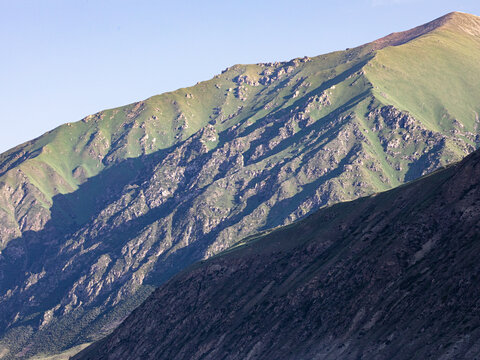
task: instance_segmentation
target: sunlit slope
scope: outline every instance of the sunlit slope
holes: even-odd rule
[[[478,150],[458,163],[390,191],[323,209],[294,224],[246,239],[222,254],[194,265],[160,287],[111,334],[75,356],[74,360],[141,359],[214,360],[219,359],[341,359],[346,360],[477,359],[479,339],[478,298],[480,294],[478,254],[480,250],[480,213],[477,208],[480,201],[480,154]]]
[[[380,61],[391,51],[406,51],[417,42],[429,40],[425,45],[433,52],[437,50],[438,32],[457,31],[460,39],[473,39],[478,36],[465,22],[473,17],[463,14],[451,14],[403,33],[397,33],[360,47],[311,58],[299,58],[286,62],[232,66],[211,80],[119,108],[99,112],[78,122],[66,124],[0,156],[0,351],[14,358],[53,353],[95,340],[108,333],[157,286],[194,261],[209,257],[230,246],[234,241],[277,226],[288,224],[322,207],[389,189],[461,158],[478,147],[478,131],[468,129],[472,114],[454,101],[444,104],[446,111],[456,117],[436,118],[432,112],[418,115],[410,102],[399,103],[379,85],[388,84],[395,95],[395,83],[403,80],[379,81],[391,73]],[[446,60],[432,56],[429,66],[412,50],[411,66],[400,69],[405,73],[416,66],[431,72],[399,85],[408,96],[420,91],[416,83],[430,85],[420,92],[436,100],[453,83],[478,67],[476,63],[465,63],[465,53],[478,50],[478,43],[460,41],[445,50],[451,62],[465,66],[462,71],[447,67],[448,77],[433,71]],[[472,91],[463,91],[474,103],[477,83],[471,81]],[[440,78],[434,87],[427,78],[435,75]]]
[[[214,78],[191,87],[156,96],[140,102],[88,116],[81,121],[66,124],[34,140],[0,155],[0,224],[3,228],[0,246],[25,231],[41,229],[50,218],[49,208],[55,195],[71,193],[89,178],[98,174],[105,168],[129,158],[135,158],[169,148],[193,135],[208,125],[213,125],[217,135],[235,126],[244,128],[267,116],[277,116],[279,110],[286,109],[292,111],[314,95],[322,96],[323,106],[307,110],[310,119],[339,116],[333,112],[351,105],[360,129],[372,129],[370,110],[386,105],[392,105],[398,110],[408,113],[427,130],[451,136],[439,162],[455,161],[473,148],[465,148],[465,143],[475,148],[479,113],[478,90],[480,82],[480,46],[478,17],[459,13],[453,13],[410,31],[393,35],[356,49],[282,63],[233,66]],[[371,139],[364,149],[384,166],[389,185],[373,173],[365,175],[382,189],[401,183],[406,176],[416,152],[421,155],[423,149],[407,149],[408,159],[402,162],[384,160],[385,144],[365,132],[365,136]],[[209,149],[215,148],[220,140],[218,136],[207,144]]]
[[[480,18],[472,15],[455,13],[450,15],[448,22],[430,32],[403,45],[385,48],[378,51],[373,60],[365,67],[366,75],[373,85],[375,96],[383,102],[394,106],[400,110],[407,111],[432,131],[452,131],[461,126],[471,133],[476,132],[479,124],[480,102]]]
[[[115,109],[105,110],[76,122],[66,124],[38,138],[0,155],[0,223],[5,224],[0,241],[0,249],[11,237],[20,235],[25,230],[40,230],[50,218],[49,210],[54,195],[71,193],[89,178],[97,175],[105,169],[128,158],[136,158],[169,148],[185,140],[207,125],[214,126],[216,134],[235,126],[247,127],[270,113],[289,107],[296,100],[315,90],[327,80],[352,67],[348,59],[352,55],[338,52],[315,59],[297,59],[288,63],[281,63],[233,66],[211,80],[199,83],[195,86],[156,96],[143,101]],[[335,102],[339,105],[351,94],[337,91]],[[218,137],[208,142],[207,147],[211,149],[217,147]],[[317,115],[327,114],[330,110]]]

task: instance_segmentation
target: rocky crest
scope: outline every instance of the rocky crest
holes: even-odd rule
[[[324,209],[290,226],[239,244],[230,251],[197,265],[178,275],[156,291],[109,336],[76,355],[74,360],[101,359],[293,359],[477,359],[480,344],[479,286],[480,268],[476,256],[480,250],[480,155],[478,151],[459,163],[391,191]]]
[[[111,332],[153,289],[193,262],[213,256],[246,236],[290,223],[328,205],[387,190],[457,160],[474,150],[479,142],[478,93],[480,86],[480,45],[475,34],[466,30],[451,41],[440,27],[435,32],[399,46],[374,51],[371,44],[341,52],[284,62],[233,66],[211,80],[119,108],[102,111],[75,123],[68,123],[40,137],[0,155],[0,354],[6,358],[26,358],[39,353],[53,353],[97,339]],[[443,51],[441,56],[417,50],[419,40],[425,50]],[[411,63],[398,62],[404,55]],[[413,81],[404,81],[406,75],[414,76]]]
[[[416,38],[427,34],[440,28],[447,28],[468,33],[475,36],[480,36],[480,18],[476,16],[459,12],[452,12],[448,14],[423,25],[414,28],[406,31],[394,33],[388,35],[371,43],[376,50],[390,46],[398,46],[408,42]]]

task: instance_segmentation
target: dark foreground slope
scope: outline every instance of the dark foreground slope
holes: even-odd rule
[[[133,312],[113,334],[83,351],[74,359],[407,359],[477,359],[480,352],[480,267],[480,152],[475,152],[461,162],[416,181],[387,192],[321,210],[302,221],[255,239],[246,241],[224,254],[197,265],[179,275],[153,293],[143,305]]]

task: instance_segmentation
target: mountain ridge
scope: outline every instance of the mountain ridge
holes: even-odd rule
[[[373,44],[375,49],[378,50],[388,46],[398,46],[437,30],[444,28],[456,29],[464,32],[470,35],[479,36],[480,34],[480,17],[462,12],[451,12],[432,21],[409,30],[400,32],[395,32],[365,45]]]
[[[72,359],[113,359],[120,356],[124,359],[243,359],[247,358],[306,359],[422,359],[427,358],[450,359],[475,359],[478,353],[480,338],[477,300],[480,289],[475,280],[480,274],[480,270],[474,255],[479,248],[480,152],[476,151],[460,162],[387,192],[322,209],[297,223],[242,242],[228,251],[184,270],[158,289],[109,336],[84,350]]]
[[[118,108],[102,111],[75,123],[68,123],[2,155],[0,169],[8,169],[0,178],[0,304],[4,310],[0,316],[0,351],[24,358],[40,352],[51,353],[94,340],[106,334],[160,284],[192,262],[213,256],[239,239],[299,219],[321,207],[389,189],[459,159],[479,146],[478,100],[480,47],[474,36],[441,30],[404,44],[375,51],[365,46],[310,58],[304,57],[285,62],[233,66],[207,81]]]

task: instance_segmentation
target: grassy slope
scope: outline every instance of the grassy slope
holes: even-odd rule
[[[342,127],[356,126],[365,138],[362,149],[370,159],[359,167],[359,172],[370,192],[386,190],[403,182],[409,161],[386,153],[376,132],[372,131],[373,121],[365,115],[373,108],[391,104],[412,114],[428,128],[449,133],[453,116],[468,129],[475,132],[474,111],[478,113],[479,65],[474,61],[480,47],[474,37],[456,28],[445,27],[397,47],[390,47],[371,53],[369,45],[343,52],[337,52],[302,61],[263,65],[236,65],[212,79],[192,87],[156,96],[141,102],[95,114],[79,122],[64,125],[24,146],[24,151],[33,156],[1,177],[0,182],[5,181],[16,187],[14,172],[19,167],[44,196],[39,198],[44,207],[48,209],[55,194],[73,192],[83,181],[122,160],[168,148],[189,137],[211,121],[218,134],[236,125],[243,135],[255,128],[256,123],[275,110],[295,110],[307,97],[327,93],[331,105],[312,108],[309,114],[315,121],[322,121],[328,126],[328,118],[354,113],[353,121],[341,124],[329,137],[336,137]],[[297,127],[285,150],[276,152],[258,162],[246,164],[244,171],[269,169],[286,158],[304,161],[307,150],[312,152],[310,144],[305,143],[306,134]],[[315,182],[311,182],[300,170],[295,176],[282,184],[283,197],[291,199],[304,192],[316,193]],[[356,198],[355,187],[341,177],[335,184],[346,194],[335,201]],[[464,153],[453,141],[449,146],[450,151],[442,154],[441,164],[459,159]],[[271,215],[283,219],[293,210],[287,206],[277,206]],[[224,193],[221,206],[227,208],[231,206],[232,194]],[[411,153],[422,151],[422,143],[405,150]],[[265,85],[257,83],[264,75],[274,79]],[[209,192],[224,191],[220,184],[212,184]],[[212,149],[223,144],[218,138],[207,145]],[[80,166],[84,171],[84,176],[73,176]],[[265,206],[276,203],[277,198],[271,197]],[[369,165],[381,167],[379,171],[369,170]],[[237,79],[247,75],[249,84]],[[5,206],[5,211],[13,218],[15,214]],[[438,116],[443,110],[451,118]],[[316,123],[317,129],[322,130],[323,123]],[[338,156],[335,149],[330,149],[333,157]],[[209,197],[207,191],[199,203]],[[0,156],[5,160],[11,152]],[[465,73],[465,69],[472,69],[472,74]],[[346,144],[353,139],[342,139]]]
[[[253,353],[262,358],[272,350],[275,359],[283,352],[285,358],[310,358],[314,357],[356,359],[473,358],[478,351],[478,317],[474,316],[477,286],[471,283],[479,270],[472,250],[478,248],[478,232],[477,219],[479,156],[477,151],[463,161],[390,191],[323,209],[296,223],[245,239],[225,252],[190,267],[159,289],[110,336],[92,346],[81,354],[77,359],[105,359],[121,352],[127,360],[143,354],[146,358],[170,358],[213,359],[228,356],[233,359],[239,359]],[[304,350],[309,356],[300,357]]]
[[[314,91],[323,83],[349,69],[353,64],[347,61],[351,53],[338,52],[318,57],[307,63],[298,60],[291,62],[292,66],[285,71],[285,62],[265,65],[236,65],[211,80],[199,83],[195,86],[156,96],[141,102],[114,109],[102,111],[77,122],[65,124],[34,140],[2,154],[0,158],[4,171],[0,173],[0,184],[6,184],[14,188],[20,186],[17,171],[21,172],[42,196],[37,195],[38,205],[48,209],[55,195],[71,193],[89,178],[96,175],[106,168],[123,160],[166,149],[186,139],[217,118],[215,129],[219,133],[239,123],[246,129],[271,111],[289,107],[295,101],[292,97],[292,89],[297,85],[300,97]],[[19,222],[18,211],[13,210],[10,201],[0,199],[0,207],[13,223]],[[336,91],[334,102],[340,106],[357,90],[351,91]],[[257,82],[264,74],[270,74],[276,78],[271,84],[263,85]],[[244,83],[239,85],[238,76],[247,76],[254,86]],[[16,163],[15,153],[20,153],[25,157]],[[305,79],[309,80],[309,86],[298,86]],[[213,149],[218,143],[218,139],[208,146]],[[363,59],[357,57],[355,63]]]
[[[432,130],[439,131],[447,131],[452,130],[452,119],[456,119],[471,132],[475,132],[477,128],[476,114],[480,112],[479,92],[480,76],[480,37],[465,32],[452,24],[447,24],[427,34],[398,47],[390,47],[380,50],[366,68],[366,75],[373,82],[375,96],[385,103],[393,105],[399,109],[410,112],[415,118],[423,122],[425,126]]]
[[[244,85],[247,101],[241,101],[234,93],[236,76],[247,76],[253,81],[258,81],[265,67],[258,65],[235,65],[221,75],[192,87],[152,97],[146,101],[100,112],[81,121],[64,125],[25,145],[22,150],[34,156],[17,166],[46,198],[39,200],[45,208],[49,208],[53,195],[73,192],[85,179],[96,175],[112,162],[153,152],[170,147],[175,143],[188,137],[206,125],[218,108],[226,116],[234,114],[243,105],[242,116],[234,116],[232,120],[216,125],[217,133],[248,118],[250,124],[269,112],[261,107],[270,104],[286,108],[295,101],[291,97],[292,87],[300,77],[293,77],[286,86],[277,87],[275,95],[271,93],[272,87]],[[409,112],[431,130],[445,132],[453,130],[452,119],[457,119],[469,132],[476,133],[480,105],[478,101],[478,89],[480,82],[480,49],[478,36],[472,36],[459,28],[458,20],[403,45],[379,50],[365,68],[364,84],[355,85],[368,92],[373,84],[374,97],[382,104],[392,105],[401,110]],[[317,57],[295,70],[311,82],[310,89],[315,89],[330,78],[352,67],[351,59],[359,60],[368,59],[369,55],[363,47],[344,52],[338,52]],[[345,79],[335,91],[334,100],[335,104],[344,104],[356,94]],[[381,160],[394,186],[401,181],[382,159],[381,151],[373,138],[370,153]],[[0,180],[15,186],[14,176],[8,173],[1,176]],[[81,166],[86,176],[76,178],[73,172]],[[0,204],[4,211],[12,215],[6,204]],[[453,152],[461,156],[460,150],[453,148]],[[365,116],[359,110],[359,118]],[[0,157],[8,158],[8,152]]]
[[[349,86],[352,79],[346,80],[341,74],[350,72],[362,58],[357,58],[352,62],[346,62],[351,53],[338,52],[305,62],[292,63],[289,77],[280,73],[285,64],[274,64],[265,66],[251,65],[237,65],[212,80],[187,89],[181,89],[172,94],[165,94],[151,98],[142,103],[103,112],[76,123],[64,125],[27,146],[29,151],[41,150],[36,156],[22,163],[20,168],[46,197],[46,207],[55,193],[67,193],[75,190],[81,182],[71,175],[80,165],[86,170],[87,178],[125,158],[156,151],[155,147],[139,146],[139,139],[148,134],[150,139],[162,138],[154,143],[158,148],[167,147],[188,137],[215,115],[215,110],[209,115],[205,109],[221,108],[223,120],[215,122],[219,132],[237,124],[242,131],[249,132],[256,122],[264,118],[262,111],[268,105],[279,110],[291,108],[296,101],[292,96],[292,84],[309,79],[309,84],[300,88],[300,94],[308,96],[331,79],[335,79],[336,87],[331,90],[332,109],[320,110],[314,114],[315,120],[324,116],[330,111],[342,111],[342,104],[365,90],[360,86]],[[98,316],[98,309],[94,309],[81,320],[66,316],[58,322],[56,328],[42,335],[30,346],[17,348],[19,337],[28,339],[32,334],[29,326],[10,333],[2,342],[15,353],[24,354],[19,350],[27,348],[30,352],[39,349],[43,353],[69,345],[91,320],[90,316]],[[253,82],[265,68],[269,68],[276,79],[270,87],[244,85],[247,100],[243,101],[234,93],[238,75],[248,75]],[[251,165],[251,168],[262,168],[265,164],[280,161],[285,154],[281,153]],[[70,333],[60,341],[62,330],[72,327],[74,322],[76,329]],[[292,144],[294,153],[301,153],[306,144]],[[225,193],[223,206],[229,207],[232,197]],[[182,113],[188,121],[188,127],[183,126],[186,122],[175,122]],[[39,316],[38,312],[24,319],[26,323]],[[239,106],[243,106],[243,111],[230,119],[228,115],[238,113]],[[147,296],[137,291],[136,295],[143,299]],[[309,179],[300,179],[300,184],[305,184]],[[131,130],[123,132],[124,127]],[[105,189],[97,188],[99,193]],[[198,118],[203,121],[190,120]],[[56,181],[48,181],[56,177]],[[11,171],[4,176],[10,176]]]
[[[152,97],[142,102],[104,111],[87,117],[81,121],[64,125],[23,146],[22,150],[34,155],[32,159],[22,162],[22,169],[33,183],[50,199],[55,193],[67,193],[77,188],[79,180],[72,177],[72,171],[82,165],[90,178],[103,170],[104,165],[98,155],[104,155],[110,151],[118,151],[115,159],[134,157],[172,146],[179,139],[185,139],[207,124],[214,108],[221,107],[224,114],[233,113],[241,106],[259,104],[281,99],[281,95],[290,95],[292,81],[274,96],[262,94],[263,86],[257,88],[246,85],[250,100],[254,97],[256,101],[247,101],[247,105],[233,96],[223,94],[237,85],[231,81],[238,75],[246,75],[257,81],[265,67],[258,65],[235,65],[221,75],[192,87]],[[373,84],[375,96],[384,104],[390,104],[411,114],[434,131],[451,130],[451,118],[457,119],[472,132],[476,129],[475,117],[480,111],[478,100],[480,41],[479,36],[467,34],[454,22],[403,45],[379,50],[365,68],[367,77]],[[317,57],[297,70],[312,81],[311,90],[316,88],[334,74],[338,74],[352,67],[351,59],[367,59],[367,52],[360,47],[346,52],[337,52]],[[55,172],[64,181],[57,188],[44,173],[48,170]],[[244,115],[252,120],[265,114],[261,110],[252,106]],[[342,104],[351,97],[347,87],[338,92],[338,103]],[[233,124],[227,122],[217,127],[219,132]],[[277,101],[283,107],[288,107],[292,101]],[[8,156],[12,150],[0,156],[3,163]],[[143,146],[140,141],[144,135],[149,135]],[[182,113],[185,117],[184,121],[176,119]],[[89,154],[87,150],[97,150],[98,154]],[[124,131],[131,126],[138,131]],[[90,137],[96,134],[98,138],[96,142]],[[183,121],[188,124],[188,128],[182,128]],[[119,152],[118,145],[125,145]],[[158,120],[152,120],[152,116],[156,116]]]

